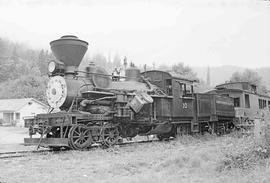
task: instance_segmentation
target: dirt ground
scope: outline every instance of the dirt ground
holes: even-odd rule
[[[23,138],[27,137],[28,135],[28,130],[27,128],[11,127],[0,126],[0,144],[16,144],[23,143]]]
[[[211,136],[192,137],[188,136],[183,137],[169,142],[155,142],[143,144],[136,144],[106,149],[97,148],[87,151],[68,151],[57,153],[47,153],[42,155],[32,154],[26,157],[11,159],[0,160],[0,182],[10,183],[21,182],[37,182],[41,183],[54,182],[63,182],[67,183],[80,182],[98,182],[137,183],[141,182],[152,183],[161,183],[168,182],[172,183],[185,182],[197,182],[214,183],[227,182],[234,183],[243,182],[252,183],[256,182],[261,183],[270,183],[270,163],[269,159],[265,159],[265,164],[261,166],[254,166],[248,169],[241,169],[237,168],[227,169],[219,168],[224,166],[224,151],[229,148],[241,147],[244,143],[249,142],[249,139],[242,139],[237,137],[225,136],[221,137]],[[25,135],[24,129],[14,130],[13,132],[17,132],[23,136]]]
[[[15,151],[26,150],[30,149],[34,149],[34,147],[28,146],[23,146],[24,138],[28,137],[28,130],[27,128],[13,127],[8,127],[0,126],[0,152]]]

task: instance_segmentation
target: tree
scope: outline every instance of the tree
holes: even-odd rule
[[[38,51],[38,50],[29,49],[28,47],[22,44],[15,43],[0,38],[0,98],[19,98],[32,97],[41,101],[45,101],[45,92],[47,77],[45,73],[47,74],[47,61],[53,57],[51,53],[47,51],[43,50]],[[45,76],[40,76],[43,74]]]
[[[106,57],[102,54],[100,53],[96,53],[98,54],[94,54],[91,60],[96,64],[96,65],[101,66],[106,68],[107,66],[107,61]]]
[[[41,50],[40,51],[38,57],[38,62],[37,62],[39,70],[40,70],[42,76],[43,75],[47,75],[47,70],[48,62],[50,61],[51,57],[49,53],[47,52],[49,51],[44,51],[43,49]]]
[[[243,73],[236,72],[232,74],[232,78],[231,76],[230,81],[235,82],[249,82],[253,84],[261,84],[262,80],[262,79],[258,74],[258,73],[249,69],[245,69]]]
[[[175,64],[171,66],[165,65],[164,64],[159,66],[158,69],[159,70],[166,71],[164,72],[169,72],[177,76],[188,79],[197,80],[198,80],[197,74],[188,66],[186,66],[182,63],[181,62],[176,64]]]
[[[234,72],[231,77],[230,80],[232,82],[238,82],[242,80],[242,76],[240,72],[239,74],[238,70],[237,72]]]
[[[233,73],[230,79],[230,82],[249,82],[249,83],[257,85],[259,93],[266,93],[267,91],[266,86],[263,85],[262,80],[262,79],[257,72],[254,71],[249,69],[245,69],[243,73],[237,72]]]
[[[193,72],[193,71],[189,66],[185,66],[184,64],[180,62],[180,63],[172,65],[172,72],[175,73],[181,77],[183,77],[189,79],[198,79],[197,76],[197,74]]]
[[[159,70],[167,72],[172,70],[171,66],[170,66],[163,64],[159,66],[158,69]]]
[[[27,98],[31,97],[44,102],[46,101],[45,95],[46,87],[47,80],[48,78],[44,76],[43,77],[35,75],[36,74],[31,74],[27,75],[24,75],[19,78],[12,81],[7,81],[1,84],[0,87],[1,88],[0,93],[0,98]]]
[[[117,54],[116,54],[113,59],[113,66],[116,67],[120,67],[121,65],[121,60],[119,55]]]
[[[113,72],[115,68],[117,68],[121,66],[121,60],[119,55],[118,54],[114,55],[112,62],[111,63],[110,58],[109,56],[107,61],[107,58],[101,53],[96,53],[98,54],[94,54],[90,60],[93,62],[98,66],[100,66],[105,69],[108,73],[112,73]]]
[[[6,56],[7,52],[7,42],[4,40],[0,38],[0,58]]]
[[[200,93],[208,91],[211,89],[212,89],[211,86],[208,85],[207,82],[203,81],[204,80],[199,80],[198,84],[197,82],[196,84],[195,82],[194,91]]]
[[[126,55],[123,60],[124,69],[126,70],[128,64]]]
[[[11,58],[14,62],[18,62],[19,58],[17,51],[17,45],[15,45],[12,51]]]

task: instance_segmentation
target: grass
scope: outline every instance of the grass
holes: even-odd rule
[[[228,145],[223,148],[223,152],[224,156],[221,162],[221,166],[218,167],[219,171],[222,171],[235,168],[245,170],[251,169],[257,166],[266,165],[267,162],[270,154],[269,148],[261,146],[262,145],[257,144],[253,136],[247,136],[242,138],[235,141],[231,141]]]
[[[71,151],[60,153],[50,153],[43,155],[38,155],[34,154],[28,157],[2,161],[0,168],[0,182],[67,182],[115,182],[120,183],[125,182],[138,183],[145,182],[149,183],[178,182],[248,182],[270,182],[270,161],[268,157],[268,151],[262,147],[257,146],[252,137],[239,137],[236,135],[230,135],[219,137],[211,135],[203,136],[185,136],[173,141],[167,142],[156,142],[144,144],[136,144],[131,146],[117,147],[106,149],[95,149],[88,151]]]

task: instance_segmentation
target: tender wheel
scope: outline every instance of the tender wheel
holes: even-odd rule
[[[85,149],[91,145],[92,144],[92,140],[90,132],[87,127],[87,126],[80,124],[79,125],[75,125],[71,127],[68,137],[69,137],[69,141],[71,148],[77,150],[81,150]]]
[[[213,122],[212,123],[208,123],[208,130],[207,128],[208,133],[212,135],[213,134],[215,133],[215,126]]]
[[[116,126],[112,126],[108,125],[109,126],[104,126],[102,130],[102,135],[103,145],[107,146],[105,147],[110,147],[116,144],[120,138],[119,131],[117,127]]]
[[[185,126],[179,125],[176,127],[176,130],[177,136],[182,136],[186,134],[186,131],[184,127]]]
[[[180,137],[185,135],[189,135],[190,133],[190,124],[178,124],[176,127],[176,137]]]

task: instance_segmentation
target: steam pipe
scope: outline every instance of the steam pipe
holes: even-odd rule
[[[112,96],[114,97],[104,97],[94,100],[90,100],[86,99],[80,102],[80,104],[82,107],[86,107],[87,104],[91,104],[95,102],[101,101],[101,100],[116,99],[116,96]]]

